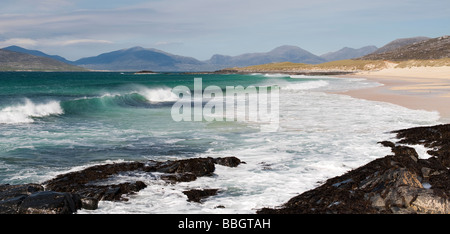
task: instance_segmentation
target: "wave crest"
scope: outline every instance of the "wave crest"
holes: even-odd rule
[[[322,80],[317,80],[319,81],[310,81],[298,83],[293,83],[287,84],[281,87],[282,89],[287,90],[295,91],[302,90],[308,90],[323,87],[328,85],[330,84],[326,81]]]
[[[131,91],[128,91],[124,93],[106,93],[100,96],[86,97],[62,102],[62,106],[66,114],[88,114],[94,112],[110,111],[119,108],[157,108],[166,103],[175,102],[180,98],[168,88],[154,88],[138,87]]]
[[[33,118],[50,116],[51,115],[60,115],[64,113],[59,101],[51,101],[47,103],[39,104],[33,103],[30,99],[25,99],[25,103],[17,105],[4,108],[0,111],[0,124],[13,124],[26,123],[30,123],[34,122]]]
[[[172,92],[172,89],[168,88],[156,88],[150,89],[146,88],[142,88],[137,92],[146,98],[150,103],[170,102],[174,102],[178,100],[179,98],[177,95]]]

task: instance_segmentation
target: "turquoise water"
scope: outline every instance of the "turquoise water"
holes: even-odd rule
[[[204,122],[174,122],[170,114],[171,105],[177,100],[171,92],[171,88],[182,85],[193,89],[195,75],[171,74],[137,75],[130,73],[0,73],[0,136],[2,140],[0,144],[0,162],[12,168],[27,168],[31,170],[44,167],[44,171],[52,168],[71,167],[96,161],[120,159],[131,160],[164,156],[190,157],[209,149],[211,140],[195,136],[200,133],[190,131],[208,128]],[[233,75],[201,75],[205,86],[213,84],[225,88],[226,85],[237,84],[246,86],[259,81],[261,77]],[[8,171],[0,173],[0,183],[10,182]],[[36,178],[30,177],[11,182],[33,182]],[[227,134],[238,134],[242,130],[237,129]],[[172,139],[178,139],[179,143],[171,144]],[[233,123],[226,124],[232,127]]]
[[[52,178],[58,174],[81,169],[90,165],[121,161],[153,159],[162,160],[195,157],[212,157],[235,156],[248,163],[235,168],[216,167],[216,176],[199,179],[193,182],[169,185],[149,177],[138,178],[150,185],[127,203],[102,202],[97,213],[253,213],[260,207],[280,205],[294,195],[316,186],[317,182],[342,173],[376,158],[388,154],[389,150],[379,146],[376,142],[391,138],[389,131],[401,128],[438,123],[439,113],[412,110],[386,103],[372,102],[329,93],[333,92],[380,85],[363,79],[254,74],[250,75],[188,74],[175,73],[167,74],[137,75],[130,73],[84,72],[78,73],[2,72],[0,76],[0,183],[38,183]],[[203,88],[213,85],[225,90],[226,86],[280,86],[280,117],[279,129],[274,132],[260,132],[259,123],[249,121],[213,122],[203,121],[175,122],[171,116],[171,107],[180,98],[172,92],[172,88],[182,85],[194,89],[194,78],[202,78]],[[201,204],[190,204],[182,193],[185,188],[220,188],[221,194]],[[127,176],[122,176],[117,181],[127,180]],[[222,204],[226,209],[213,209]]]

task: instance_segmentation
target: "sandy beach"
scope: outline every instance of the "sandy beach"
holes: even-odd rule
[[[373,88],[347,91],[342,93],[353,97],[376,101],[380,101],[387,102],[403,106],[412,109],[432,111],[439,111],[442,121],[446,122],[450,122],[450,66],[445,66],[441,67],[423,67],[401,68],[389,68],[378,71],[361,72],[343,76],[346,77],[365,78],[383,84],[383,86]]]

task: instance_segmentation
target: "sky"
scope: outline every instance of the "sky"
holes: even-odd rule
[[[395,39],[419,36],[436,37],[450,34],[450,1],[444,0],[317,0],[169,0],[1,0],[0,17],[0,48],[12,45],[39,50],[49,54],[62,56],[70,60],[74,60],[116,50],[138,46],[158,49],[174,54],[193,57],[200,60],[208,60],[213,54],[236,55],[252,52],[266,52],[282,45],[294,45],[319,55],[346,47],[358,48],[370,45],[380,47]]]

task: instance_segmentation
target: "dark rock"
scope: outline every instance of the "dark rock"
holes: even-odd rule
[[[393,154],[373,161],[363,166],[350,171],[341,176],[329,179],[323,185],[294,197],[279,208],[263,208],[257,212],[261,214],[306,213],[357,213],[362,214],[385,213],[450,213],[450,174],[445,157],[449,151],[450,125],[439,125],[439,126],[415,128],[396,131],[397,137],[402,140],[396,143],[385,141],[379,143],[392,149]],[[423,144],[433,148],[432,152],[437,156],[426,159],[419,159],[418,154],[413,148],[396,144]]]
[[[79,196],[75,194],[52,192],[54,191],[40,191],[29,195],[20,195],[0,202],[0,213],[5,214],[71,214],[77,211],[81,206],[81,201]]]
[[[147,70],[144,70],[136,72],[133,74],[158,74],[152,71]]]
[[[214,159],[214,163],[224,166],[232,167],[236,167],[240,164],[246,162],[243,162],[239,159],[235,157],[229,157],[221,158],[219,157]]]
[[[81,198],[81,204],[83,209],[92,210],[94,210],[98,208],[98,199],[93,198],[89,197],[85,197]]]
[[[133,183],[126,182],[128,183],[113,184],[111,185],[80,185],[76,188],[74,187],[70,189],[75,191],[82,196],[92,198],[99,200],[116,201],[124,201],[128,200],[122,196],[125,195],[130,195],[135,193],[145,188],[146,186],[144,182],[140,181],[137,181]],[[64,191],[64,188],[54,187],[53,190],[58,191]]]
[[[215,164],[231,167],[236,167],[243,162],[239,159],[235,157],[213,158],[209,157],[207,158],[197,158],[181,160],[173,161],[160,162],[150,161],[146,166],[145,171],[150,172],[158,172],[167,173],[169,174],[162,175],[161,178],[172,183],[181,182],[187,182],[195,180],[197,177],[206,176],[211,176],[215,170]]]
[[[44,187],[38,184],[31,184],[13,185],[5,184],[0,186],[0,214],[17,214],[24,200],[30,195],[37,192],[44,191]]]
[[[82,185],[105,179],[111,176],[116,175],[122,172],[136,171],[144,167],[144,163],[138,162],[126,162],[124,163],[116,163],[112,164],[100,165],[90,167],[83,170],[60,175],[53,179],[43,183],[46,187],[47,190],[54,190],[56,191],[65,187],[64,191],[65,190],[69,190],[80,185]]]
[[[176,173],[180,174],[187,173],[191,173],[198,177],[201,176],[205,176],[212,175],[215,169],[214,163],[214,159],[210,158],[196,158],[192,159],[188,159],[175,161],[169,161],[158,164],[155,171],[165,173]]]
[[[19,213],[26,214],[70,214],[74,213],[81,208],[81,197],[76,194],[53,192],[55,191],[44,191],[40,192],[34,193],[29,196],[25,198],[20,207]]]
[[[183,193],[188,196],[188,201],[192,202],[196,202],[200,203],[202,199],[212,196],[213,196],[217,194],[219,190],[217,189],[205,189],[201,190],[195,189],[191,189],[193,190],[184,191]]]
[[[394,148],[395,146],[396,145],[392,142],[388,141],[381,141],[383,142],[379,142],[377,143],[381,144],[386,147]]]
[[[394,131],[394,133],[397,133],[397,138],[402,139],[398,143],[404,144],[408,144],[412,145],[416,144],[420,144],[432,149],[428,151],[428,154],[435,156],[440,162],[440,163],[446,167],[450,167],[450,123],[445,125],[440,125],[429,127],[420,127]]]
[[[21,204],[22,204],[23,200],[28,196],[26,195],[18,195],[14,197],[13,197],[0,201],[0,214],[17,214]]]
[[[127,172],[141,170],[145,164],[140,162],[126,162],[124,163],[118,163],[94,166],[84,169],[85,170],[60,175],[53,179],[43,183],[46,187],[47,190],[62,192],[77,193],[84,197],[94,198],[98,200],[106,200],[113,201],[124,200],[123,195],[132,194],[146,187],[144,183],[140,181],[133,183],[125,183],[110,185],[96,185],[97,182],[123,172]]]
[[[188,182],[193,181],[197,179],[197,176],[192,173],[186,172],[187,173],[183,173],[167,174],[161,175],[161,179],[171,183],[184,182]]]
[[[8,198],[13,198],[22,195],[29,195],[36,192],[43,191],[44,191],[44,187],[42,185],[36,184],[29,184],[15,185],[3,184],[5,185],[0,185],[0,201],[10,199]]]

